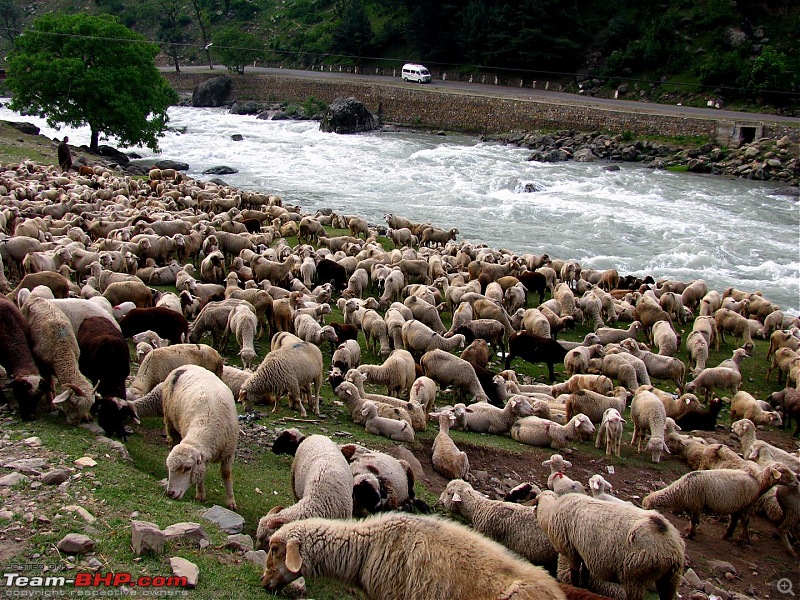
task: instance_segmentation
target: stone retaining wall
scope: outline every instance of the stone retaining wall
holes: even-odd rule
[[[385,122],[469,133],[495,134],[513,131],[572,129],[583,131],[610,131],[618,133],[628,131],[635,135],[700,136],[717,140],[719,144],[732,145],[737,141],[730,138],[732,132],[741,130],[731,121],[656,115],[596,106],[572,105],[534,100],[500,98],[487,94],[436,90],[410,84],[399,86],[333,79],[247,74],[231,76],[233,83],[231,98],[240,101],[285,101],[302,103],[312,96],[328,104],[340,97],[356,97]],[[178,92],[191,92],[200,83],[208,78],[225,74],[167,72],[165,76]],[[800,141],[800,129],[760,124],[755,114],[752,123],[757,124],[765,137],[776,138],[787,135],[795,141]]]

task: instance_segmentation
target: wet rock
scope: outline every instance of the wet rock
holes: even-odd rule
[[[181,557],[170,557],[170,565],[173,575],[177,577],[186,577],[186,588],[193,589],[196,587],[199,575],[199,568],[193,563]]]
[[[593,151],[589,148],[583,148],[578,150],[574,153],[573,158],[576,162],[594,162],[600,159],[593,153]]]
[[[379,126],[378,119],[359,101],[353,97],[344,99],[340,98],[335,100],[328,108],[322,118],[319,129],[324,132],[330,132],[342,134],[359,133],[376,130]]]
[[[167,540],[166,536],[155,523],[135,520],[131,522],[132,534],[131,544],[135,555],[140,556],[144,554],[161,555],[164,550],[164,546]]]
[[[207,80],[198,85],[193,92],[192,97],[192,107],[218,107],[224,104],[232,87],[232,79],[226,75],[214,77]]]
[[[256,115],[263,110],[263,105],[260,103],[252,101],[246,101],[242,102],[234,102],[228,111],[232,114],[241,115]]]
[[[95,541],[85,535],[76,533],[70,533],[65,536],[58,542],[56,546],[59,551],[68,554],[82,554],[93,551],[96,545]]]
[[[244,524],[244,518],[239,514],[221,506],[216,505],[205,511],[202,516],[206,519],[216,524],[219,528],[228,533],[233,534],[239,533],[243,530]]]
[[[244,139],[242,134],[234,134],[232,135],[231,136],[231,140],[234,141],[241,141]]]
[[[153,165],[155,168],[162,169],[173,169],[177,171],[184,171],[189,170],[190,167],[188,163],[166,159],[157,162]]]
[[[203,174],[220,175],[236,174],[239,171],[229,166],[216,166],[210,168],[203,171]]]

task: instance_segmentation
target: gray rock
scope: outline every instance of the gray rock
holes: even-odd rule
[[[87,564],[90,568],[94,569],[98,569],[103,566],[104,563],[95,557],[93,556],[87,560]]]
[[[693,569],[689,567],[684,574],[684,577],[689,585],[695,590],[699,590],[703,588],[703,583],[699,577]]]
[[[17,122],[3,121],[5,124],[10,126],[25,134],[32,135],[40,135],[40,128],[31,123],[25,122]]]
[[[758,147],[754,146],[750,146],[746,148],[744,152],[744,156],[749,159],[755,158],[759,153],[760,151]]]
[[[198,85],[193,92],[192,97],[192,107],[218,107],[224,104],[232,87],[232,79],[226,75],[211,78]]]
[[[243,139],[243,135],[239,134],[235,134],[231,135],[231,140],[234,141],[242,141]]]
[[[168,541],[178,540],[179,541],[202,546],[207,545],[210,541],[201,524],[189,522],[183,522],[168,526],[163,532]]]
[[[730,600],[730,596],[728,592],[718,587],[710,582],[706,582],[704,586],[703,591],[710,596],[714,595],[718,597],[722,600]]]
[[[306,586],[304,577],[300,577],[286,586],[281,590],[281,594],[289,598],[295,598],[300,599],[306,597]]]
[[[47,461],[40,458],[29,458],[25,459],[19,459],[3,464],[3,467],[16,470],[18,471],[31,469],[34,470],[39,470],[47,465]]]
[[[736,568],[729,562],[717,560],[710,560],[708,564],[712,571],[713,575],[723,575],[726,573],[731,573],[734,575],[738,574]]]
[[[266,562],[267,552],[263,550],[247,551],[244,556],[246,560],[248,560],[260,568],[264,568]]]
[[[345,99],[336,99],[328,108],[322,118],[319,129],[324,132],[330,132],[342,134],[358,133],[376,130],[379,126],[378,119],[359,101],[353,97]]]
[[[157,162],[153,165],[155,168],[162,169],[173,169],[177,171],[184,171],[189,170],[190,167],[188,163],[166,159]]]
[[[30,481],[29,477],[23,474],[18,472],[14,472],[4,476],[0,478],[0,487],[11,487],[18,484],[22,483],[26,483]]]
[[[133,461],[125,445],[121,441],[115,440],[102,435],[96,438],[97,442],[108,445],[116,452],[126,461]]]
[[[63,510],[69,512],[78,514],[82,519],[88,523],[94,523],[97,518],[84,508],[80,506],[75,505],[64,506]]]
[[[65,536],[58,542],[56,546],[59,551],[68,554],[83,554],[88,552],[92,552],[95,548],[96,542],[87,536],[82,534],[74,533],[70,533]]]
[[[574,153],[573,158],[576,162],[595,162],[599,158],[594,154],[590,148],[581,148]]]
[[[234,102],[229,111],[231,114],[244,115],[256,115],[263,110],[264,106],[260,103],[252,101],[246,101],[242,102]]]
[[[219,528],[228,533],[233,534],[239,533],[243,530],[245,519],[239,514],[221,506],[215,505],[213,507],[205,511],[202,516],[206,519],[216,524]]]
[[[165,544],[167,540],[165,535],[156,524],[149,522],[134,520],[131,522],[132,534],[132,539],[131,544],[135,555],[140,556],[144,554],[150,554],[158,556],[163,553]]]
[[[186,578],[186,588],[193,589],[196,587],[199,575],[199,568],[193,563],[181,557],[170,557],[170,564],[173,576]]]
[[[246,552],[254,550],[254,544],[253,540],[249,535],[243,534],[235,534],[227,536],[227,540],[225,547],[232,550]]]
[[[239,171],[231,167],[225,166],[216,166],[210,168],[203,171],[203,174],[220,175],[234,174]]]
[[[51,471],[49,471],[42,476],[42,483],[46,483],[48,485],[59,485],[65,482],[69,477],[72,474],[69,469],[54,469]]]
[[[124,165],[130,162],[130,158],[125,154],[119,150],[111,146],[107,145],[99,145],[97,153],[102,156],[111,158],[121,164]]]

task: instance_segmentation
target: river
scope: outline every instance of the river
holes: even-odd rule
[[[169,109],[171,131],[160,141],[162,153],[156,157],[147,149],[135,150],[147,159],[168,158],[189,163],[188,175],[200,179],[212,178],[202,171],[223,164],[239,171],[222,178],[232,186],[271,192],[311,213],[321,207],[366,217],[371,223],[383,223],[383,215],[390,212],[446,228],[457,227],[461,239],[518,252],[548,253],[552,258],[577,259],[584,268],[617,268],[620,272],[688,280],[701,277],[714,289],[736,288],[762,291],[764,295],[796,315],[800,310],[800,205],[795,198],[774,193],[777,184],[649,169],[632,164],[621,164],[618,171],[607,171],[608,163],[539,163],[526,161],[528,150],[479,141],[469,136],[392,132],[347,136],[322,133],[314,121],[270,121],[230,114],[225,109],[176,107]],[[42,119],[21,116],[2,107],[0,119],[33,121],[49,137],[69,135],[71,145],[89,144],[89,129],[49,129]],[[243,141],[232,141],[233,134],[242,134]],[[527,183],[539,191],[524,192]]]

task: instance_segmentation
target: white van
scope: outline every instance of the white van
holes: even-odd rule
[[[408,63],[403,65],[402,72],[402,77],[403,81],[414,81],[420,83],[430,83],[432,78],[430,73],[424,65]]]

